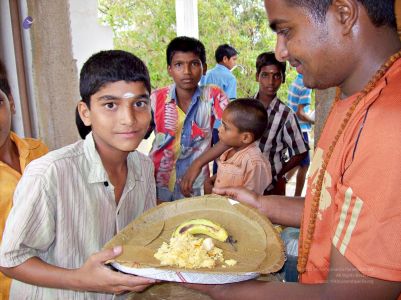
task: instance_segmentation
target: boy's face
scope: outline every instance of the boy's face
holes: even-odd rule
[[[222,123],[218,130],[219,137],[220,141],[227,145],[231,147],[238,147],[243,146],[243,133],[240,132],[238,128],[234,125],[233,120],[233,114],[229,112],[231,111],[225,110],[223,113],[222,119]]]
[[[183,90],[192,91],[196,89],[201,78],[203,72],[203,68],[202,63],[200,59],[197,55],[192,52],[184,52],[178,51],[173,54],[170,67],[168,65],[168,73],[173,79],[176,84],[176,88]]]
[[[81,117],[86,126],[91,126],[95,142],[99,153],[103,153],[130,152],[136,149],[147,132],[151,118],[151,112],[149,94],[143,82],[134,82],[116,81],[118,82],[109,83],[104,86],[97,92],[90,97],[90,110],[85,103],[81,101],[78,106]]]
[[[236,66],[237,62],[237,55],[235,55],[230,58],[229,58],[226,56],[224,56],[223,60],[223,64],[230,70],[231,70]]]
[[[261,94],[266,95],[271,97],[275,97],[276,94],[281,85],[282,81],[282,74],[278,66],[276,65],[268,65],[262,67],[259,74],[257,74],[256,79],[257,82],[259,82],[259,94]]]
[[[339,21],[342,17],[339,12],[330,7],[325,20],[320,23],[314,19],[311,14],[304,8],[294,5],[288,5],[287,1],[279,0],[265,0],[265,5],[270,25],[277,34],[277,40],[275,52],[278,60],[283,61],[288,60],[291,65],[296,68],[297,72],[304,75],[303,79],[306,86],[310,88],[317,88],[322,89],[341,84],[345,74],[349,73],[351,69],[355,67],[350,62],[352,58],[347,46],[342,42],[345,42],[342,25]]]
[[[0,91],[0,148],[4,145],[8,138],[10,133],[11,127],[12,116],[15,112],[15,108],[14,103],[12,97],[8,98],[6,94],[1,90]]]

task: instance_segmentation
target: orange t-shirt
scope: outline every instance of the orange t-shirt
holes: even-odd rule
[[[22,175],[8,165],[0,161],[0,240],[1,242],[6,220],[11,210],[14,191]],[[10,135],[11,140],[14,142],[18,149],[21,171],[23,172],[29,162],[43,155],[48,152],[48,148],[41,142],[37,140],[28,138],[23,139],[17,136],[15,133],[11,132]],[[0,272],[0,299],[8,299],[11,280]]]
[[[264,190],[269,186],[272,180],[272,173],[270,164],[255,142],[234,154],[231,158],[227,159],[228,153],[230,152],[231,148],[224,152],[217,161],[218,165],[218,168],[214,187],[233,187],[242,186],[254,191],[259,194],[263,195]]]
[[[401,281],[401,119],[401,58],[394,64],[373,90],[358,105],[337,144],[328,165],[323,184],[315,230],[305,273],[300,278],[302,283],[320,283],[326,281],[330,266],[330,254],[332,245],[365,276],[392,281]],[[336,103],[329,117],[316,149],[310,170],[303,222],[304,237],[305,237],[311,210],[311,200],[316,190],[317,177],[327,150],[339,128],[345,115],[358,94]]]

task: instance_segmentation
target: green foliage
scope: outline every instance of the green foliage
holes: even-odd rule
[[[256,58],[261,52],[274,50],[275,44],[275,35],[269,28],[262,1],[248,0],[198,0],[198,8],[199,38],[204,43],[207,53],[208,68],[212,68],[216,63],[214,57],[215,50],[220,44],[227,43],[233,46],[239,51],[238,62],[242,67],[236,68],[233,72],[237,79],[237,97],[244,97],[253,96],[257,91],[258,85],[255,79],[255,64]],[[167,75],[166,65],[165,50],[169,41],[176,36],[175,0],[99,0],[99,9],[101,13],[101,22],[111,27],[115,34],[114,42],[115,48],[130,51],[142,59],[148,66],[151,76],[152,87],[156,88],[171,84],[171,78]],[[287,79],[279,91],[279,97],[286,102],[288,86],[295,78],[296,72],[292,69],[287,71]]]

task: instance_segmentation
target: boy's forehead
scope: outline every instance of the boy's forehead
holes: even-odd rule
[[[270,27],[275,31],[276,26],[282,23],[291,21],[292,22],[300,19],[302,14],[304,10],[299,5],[295,4],[289,4],[287,0],[265,0],[265,7]]]
[[[274,64],[269,64],[271,65],[266,65],[261,68],[261,72],[274,73],[280,72],[280,70],[278,66]]]
[[[172,58],[172,61],[183,60],[199,60],[200,62],[200,56],[195,53],[191,51],[186,52],[182,51],[174,51]]]

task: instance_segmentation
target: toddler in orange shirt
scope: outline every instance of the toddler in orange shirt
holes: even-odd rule
[[[270,163],[260,150],[256,142],[263,135],[267,122],[267,113],[264,107],[260,102],[250,98],[238,99],[229,103],[223,113],[222,120],[222,124],[219,128],[219,138],[221,142],[231,147],[221,155],[217,161],[218,167],[217,174],[205,180],[204,187],[205,194],[210,194],[213,187],[232,187],[241,186],[251,190],[261,195],[267,187],[272,182],[272,176]]]

